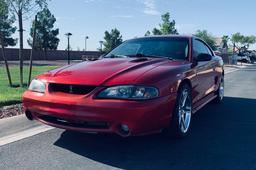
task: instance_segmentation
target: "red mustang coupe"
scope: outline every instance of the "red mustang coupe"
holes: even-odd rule
[[[224,79],[223,60],[214,54],[211,48],[203,41],[197,37],[189,36],[158,36],[154,37],[148,37],[138,38],[126,41],[122,44],[98,60],[89,62],[83,62],[78,64],[70,65],[47,72],[36,77],[31,83],[28,90],[23,94],[23,101],[27,116],[30,120],[34,119],[51,126],[71,130],[84,132],[115,133],[125,137],[133,135],[142,135],[155,132],[159,132],[164,129],[170,129],[169,133],[182,137],[188,134],[192,115],[206,104],[213,100],[217,102],[221,102],[224,95]]]

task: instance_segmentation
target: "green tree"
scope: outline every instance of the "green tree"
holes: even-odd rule
[[[3,41],[2,40],[4,46],[15,46],[17,40],[12,38],[11,36],[15,33],[16,29],[16,28],[14,25],[13,27],[14,19],[13,17],[9,17],[8,13],[8,9],[7,5],[4,0],[0,0],[0,29],[1,37]]]
[[[208,34],[207,30],[197,30],[195,34],[194,35],[199,38],[200,38],[206,42],[213,50],[216,50],[216,44],[215,37],[209,33]]]
[[[164,33],[160,32],[162,31],[156,28],[155,27],[152,31],[152,34],[155,35],[162,35]]]
[[[23,87],[23,30],[24,32],[23,26],[23,22],[24,18],[25,18],[36,12],[40,9],[41,9],[47,5],[47,0],[5,0],[10,10],[14,16],[16,15],[18,19],[19,31],[19,42],[20,46],[19,51],[20,69],[20,86]]]
[[[147,31],[144,36],[150,36],[151,33],[149,32],[151,31]]]
[[[176,27],[175,29],[175,24],[176,24],[175,20],[170,21],[170,14],[168,11],[166,14],[162,15],[162,19],[163,23],[161,24],[160,25],[160,31],[161,31],[163,35],[174,34],[178,34]]]
[[[54,25],[56,21],[56,18],[51,13],[49,9],[48,8],[44,8],[43,10],[37,13],[37,23],[34,22],[36,21],[33,21],[32,27],[30,31],[30,36],[32,37],[28,39],[28,43],[31,47],[32,46],[32,42],[33,32],[36,23],[36,33],[35,49],[44,49],[45,59],[47,58],[46,55],[47,50],[56,50],[60,41],[58,37],[57,37],[59,33],[59,29],[54,29]]]
[[[242,40],[241,39],[241,44],[246,47],[247,47],[248,49],[251,44],[255,44],[256,42],[256,37],[252,35],[250,36],[244,36]]]
[[[247,50],[251,44],[252,44],[256,43],[256,37],[252,35],[250,36],[245,36],[238,32],[234,34],[233,34],[231,38],[231,42],[233,43],[233,52],[235,52],[236,47],[240,53],[241,50]]]
[[[234,34],[231,36],[231,42],[232,42],[234,47],[236,47],[236,44],[240,43],[244,37],[241,33],[238,32]]]
[[[121,35],[119,30],[115,28],[116,29],[112,29],[110,32],[106,31],[105,32],[104,40],[106,41],[103,42],[104,48],[103,52],[104,50],[104,52],[108,52],[110,51],[119,45],[123,42],[122,37],[122,35]]]
[[[176,23],[175,20],[171,20],[170,17],[170,13],[168,12],[166,13],[161,16],[162,22],[163,23],[159,24],[159,28],[155,28],[152,30],[152,34],[155,35],[165,35],[174,34],[178,34],[178,32],[176,28],[175,27]],[[151,34],[150,31],[147,31],[145,35],[145,36],[149,36]]]
[[[13,26],[14,20],[14,18],[10,18],[8,14],[8,7],[5,1],[4,0],[0,0],[0,43],[2,51],[2,56],[4,60],[6,69],[7,75],[9,81],[9,85],[12,86],[11,76],[9,70],[9,68],[6,56],[5,55],[5,47],[8,46],[12,46],[16,45],[16,39],[12,38],[12,36],[15,32],[16,31],[16,27]]]

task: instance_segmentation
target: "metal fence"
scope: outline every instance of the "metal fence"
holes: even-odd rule
[[[34,50],[33,55],[33,59],[36,60],[67,60],[67,51],[63,50],[47,50],[46,55],[45,57],[45,54],[43,50]],[[94,57],[99,57],[102,53],[98,51],[70,51],[70,59],[73,60],[81,60],[83,56]],[[10,61],[15,61],[19,60],[19,49],[13,48],[6,48],[5,51],[7,60]],[[29,60],[31,51],[31,49],[24,49],[23,52],[24,60]],[[0,61],[3,61],[3,58],[1,52],[0,55]]]

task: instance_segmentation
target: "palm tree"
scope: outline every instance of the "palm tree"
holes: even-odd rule
[[[222,47],[223,49],[227,49],[228,47],[228,43],[229,39],[230,39],[228,35],[223,35],[222,38],[222,45],[223,43]]]

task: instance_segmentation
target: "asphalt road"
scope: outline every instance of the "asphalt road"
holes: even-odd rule
[[[193,118],[191,133],[187,138],[179,140],[170,139],[160,134],[142,137],[136,137],[124,139],[118,136],[85,134],[69,132],[59,129],[55,129],[0,147],[0,169],[24,169],[28,170],[43,169],[113,169],[117,168],[124,169],[201,169],[233,169],[256,169],[256,65],[251,67],[227,74],[225,78],[226,94],[223,104],[209,104],[197,113]]]

